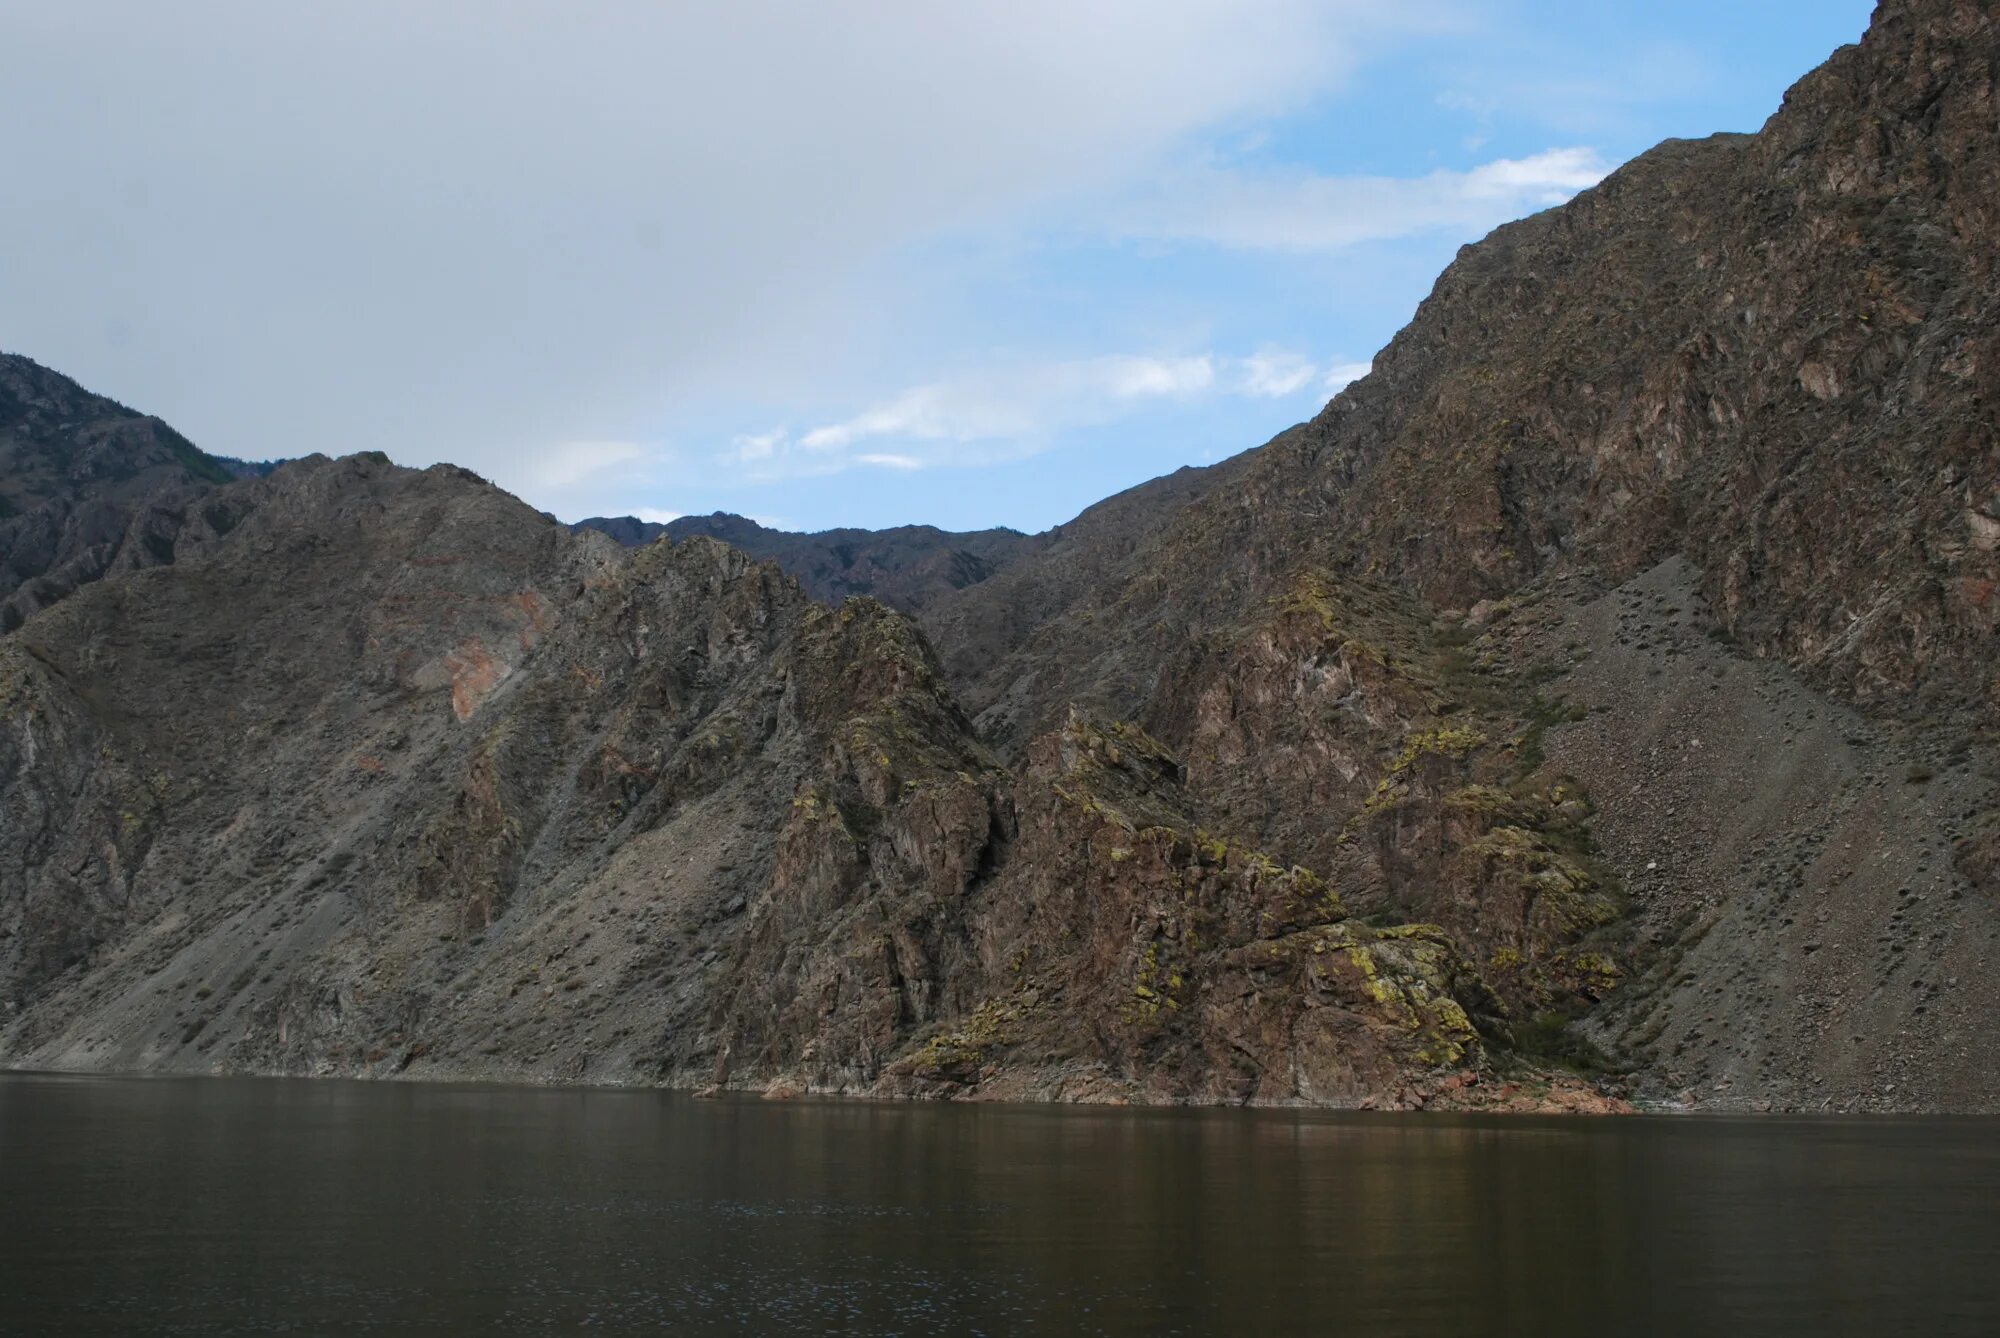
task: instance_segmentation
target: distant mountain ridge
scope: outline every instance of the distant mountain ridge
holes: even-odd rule
[[[677,541],[697,535],[718,539],[760,559],[776,561],[819,601],[836,604],[852,596],[874,597],[904,613],[919,614],[948,594],[977,584],[1039,547],[1037,539],[1006,528],[954,533],[919,524],[878,530],[845,528],[809,533],[780,531],[732,513],[717,512],[706,516],[684,516],[663,524],[626,517],[594,517],[577,522],[572,529],[597,529],[629,547],[649,543],[663,535]]]

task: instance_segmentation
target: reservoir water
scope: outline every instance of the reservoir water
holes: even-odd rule
[[[654,1092],[239,1079],[107,1079],[14,1074],[0,1081],[0,1334],[670,1333],[1549,1335],[2000,1335],[2000,1121],[1657,1117],[1559,1120],[696,1099]]]

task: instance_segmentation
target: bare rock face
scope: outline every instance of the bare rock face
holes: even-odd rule
[[[1285,590],[1305,568],[1383,577],[1443,608],[1466,609],[1570,572],[1621,582],[1680,552],[1692,560],[1721,627],[1751,651],[1781,657],[1838,694],[1899,714],[1947,707],[2000,714],[1994,640],[2000,624],[2000,462],[1992,407],[2000,387],[1994,283],[2000,174],[1994,130],[2000,17],[1973,0],[1886,0],[1865,40],[1800,81],[1761,134],[1664,143],[1567,205],[1507,226],[1459,255],[1411,323],[1316,420],[1185,484],[1178,509],[1104,503],[1039,558],[955,597],[926,619],[982,721],[1016,747],[1074,699],[1103,699],[1134,715],[1154,688],[1143,662]],[[993,605],[1020,595],[1010,610],[1012,653],[990,657]]]
[[[1188,759],[1188,798],[1202,821],[1328,873],[1349,900],[1488,934],[1488,969],[1513,962],[1494,930],[1524,885],[1576,888],[1563,920],[1598,921],[1630,894],[1610,933],[1632,939],[1627,958],[1589,946],[1531,992],[1550,1003],[1611,999],[1592,1031],[1654,1096],[1817,1108],[1991,1108],[2000,1100],[1981,1017],[2000,1000],[1992,959],[1991,836],[2000,808],[2000,604],[1995,403],[1996,83],[2000,19],[1983,3],[1890,0],[1864,40],[1800,82],[1761,134],[1662,144],[1571,204],[1508,226],[1461,253],[1407,329],[1314,421],[1222,466],[1176,476],[1094,507],[1039,553],[924,614],[969,709],[1003,756],[1017,756],[1073,702],[1140,722]],[[1368,798],[1402,748],[1462,723],[1481,738],[1455,811],[1528,808],[1545,848],[1514,852],[1477,826],[1382,815]],[[1807,766],[1771,766],[1797,722],[1858,708],[1866,731],[1816,742],[1810,767],[1925,778],[1888,828],[1852,821],[1865,781],[1823,789]],[[1687,798],[1655,755],[1698,743],[1711,792],[1738,796],[1733,814]],[[1891,874],[1840,853],[1868,839],[1908,865]],[[1609,987],[1634,968],[1644,981],[1642,1019]],[[1606,620],[1599,611],[1615,597],[1652,619]],[[1797,882],[1816,904],[1804,915],[1776,892]],[[1717,676],[1687,689],[1674,675],[1697,663]],[[1680,704],[1667,739],[1651,700]],[[1609,696],[1600,672],[1616,662],[1623,696]],[[1715,1021],[1736,1011],[1756,1022],[1732,1033]],[[1736,851],[1726,862],[1710,846],[1724,829]],[[1318,604],[1323,637],[1296,613]]]
[[[1849,698],[1897,710],[1945,700],[2000,711],[1993,646],[2000,561],[1979,525],[2000,479],[1991,415],[2000,371],[1993,279],[2000,200],[2000,149],[1994,135],[2000,19],[1983,3],[1889,0],[1865,39],[1801,81],[1761,135],[1662,145],[1568,207],[1503,229],[1451,267],[1420,316],[1378,361],[1379,375],[1328,409],[1301,453],[1359,557],[1398,564],[1428,595],[1457,604],[1504,593],[1540,573],[1585,562],[1621,581],[1677,551],[1693,560],[1722,627],[1752,648],[1784,657]]]
[[[821,608],[774,568],[708,539],[625,550],[599,534],[572,535],[461,470],[410,471],[356,457],[302,461],[226,492],[241,522],[166,565],[87,585],[0,642],[0,813],[6,1053],[17,1062],[65,1067],[526,1077],[940,1094],[1417,1104],[1491,1074],[1509,1008],[1443,927],[1358,921],[1324,879],[1198,828],[1182,791],[1183,763],[1136,727],[1069,719],[1011,773],[977,739],[915,625],[871,600]]]
[[[226,465],[204,454],[162,421],[136,413],[18,355],[0,353],[0,634],[15,628],[31,613],[108,574],[171,562],[183,535],[197,542],[229,528],[235,517],[229,506],[204,506],[209,490],[233,477]]]

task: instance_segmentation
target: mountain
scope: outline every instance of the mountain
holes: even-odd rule
[[[717,515],[656,543],[633,521],[560,526],[463,470],[312,457],[245,479],[172,478],[170,539],[23,607],[0,649],[0,1058],[39,1067],[470,1077],[1015,1098],[1607,1110],[1621,1096],[1727,1109],[2000,1110],[2000,603],[2000,451],[1995,450],[1998,18],[1971,0],[1884,0],[1865,39],[1801,81],[1761,133],[1664,144],[1573,201],[1465,248],[1405,330],[1325,412],[1252,452],[1141,485],[1040,536],[844,531],[794,537]],[[44,426],[58,462],[82,447]]]
[[[202,452],[161,420],[136,413],[18,355],[0,353],[0,633],[13,629],[33,611],[106,574],[171,561],[177,536],[190,525],[210,531],[229,522],[226,514],[201,515],[189,509],[209,488],[234,476],[225,463]]]
[[[1043,552],[926,615],[944,663],[988,736],[1009,756],[1075,702],[1141,723],[1188,761],[1188,785],[1208,820],[1292,859],[1326,862],[1349,848],[1319,815],[1365,803],[1372,769],[1354,756],[1352,720],[1314,695],[1328,669],[1409,652],[1356,633],[1335,598],[1322,641],[1297,639],[1285,611],[1378,579],[1421,597],[1469,655],[1589,723],[1551,724],[1543,747],[1589,791],[1612,864],[1630,876],[1639,981],[1597,1012],[1590,1028],[1663,1090],[1802,1104],[1830,1094],[1948,1105],[1995,1098],[1954,1066],[2000,1058],[1979,1014],[1995,1000],[1986,954],[1995,892],[1994,747],[2000,692],[2000,454],[1994,450],[1996,345],[1995,18],[1989,5],[1889,0],[1864,39],[1800,82],[1761,134],[1662,144],[1569,205],[1516,223],[1462,253],[1373,370],[1310,423],[1199,478],[1175,509],[1108,502]],[[1734,1024],[1718,1031],[1720,991]]]
[[[1547,731],[1559,760],[1589,786],[1616,864],[1658,885],[1633,901],[1645,977],[1590,1024],[1607,1044],[1651,1052],[1657,1087],[1806,1102],[1830,1070],[1882,1089],[1981,1052],[1983,910],[1941,914],[1936,902],[1991,895],[1996,867],[1992,780],[1996,482],[1993,425],[1993,23],[1980,6],[1887,4],[1866,39],[1802,82],[1763,134],[1662,145],[1568,207],[1515,224],[1465,253],[1369,376],[1313,422],[1238,460],[1093,507],[1042,552],[925,613],[946,667],[989,738],[1010,756],[1075,703],[1144,724],[1185,756],[1204,818],[1291,857],[1323,862],[1343,852],[1317,813],[1358,803],[1352,723],[1286,685],[1321,672],[1325,646],[1293,646],[1258,613],[1370,572],[1416,590],[1446,614],[1480,610],[1467,652],[1539,681],[1538,694],[1596,718]],[[1774,951],[1785,965],[1745,1007],[1754,1028],[1721,1042],[1695,995],[1769,969]],[[1684,771],[1630,781],[1634,760],[1665,753]],[[1701,696],[1663,691],[1700,669]],[[1888,858],[1848,869],[1851,847]]]
[[[225,491],[241,522],[165,565],[85,586],[0,641],[0,870],[10,891],[0,945],[10,1018],[0,1039],[15,1062],[47,1066],[803,1085],[840,1090],[1219,1100],[1450,1100],[1507,1028],[1501,1001],[1437,927],[1358,920],[1324,881],[1191,825],[1175,762],[1132,727],[1067,720],[1018,771],[1001,767],[973,733],[915,625],[872,600],[821,607],[776,568],[707,538],[627,550],[596,533],[574,534],[448,465],[417,473],[361,456],[300,461]]]
[[[1074,702],[1141,723],[1189,761],[1188,785],[1209,820],[1289,858],[1324,861],[1346,848],[1317,814],[1366,802],[1348,719],[1311,699],[1321,674],[1383,649],[1332,616],[1324,642],[1295,642],[1274,614],[1365,577],[1420,595],[1463,650],[1589,723],[1551,723],[1542,747],[1589,792],[1606,855],[1630,880],[1637,975],[1586,1026],[1659,1092],[1802,1104],[1821,1098],[1953,1105],[1995,1098],[1955,1066],[1999,1059],[1980,1012],[1993,1004],[1994,798],[2000,568],[2000,455],[1994,451],[1996,344],[1995,18],[1989,5],[1889,0],[1864,39],[1801,81],[1761,134],[1662,144],[1567,206],[1512,224],[1463,252],[1367,376],[1305,426],[1202,477],[1173,513],[1107,503],[1045,552],[926,615],[943,660],[986,733],[1008,756]]]
[[[905,526],[882,530],[842,529],[806,534],[770,529],[744,517],[718,511],[708,516],[684,516],[663,524],[629,517],[593,517],[576,523],[572,529],[595,529],[630,547],[645,544],[664,536],[678,540],[698,535],[715,538],[760,559],[776,561],[815,598],[834,605],[851,596],[871,596],[905,613],[920,613],[951,592],[975,585],[1035,548],[1037,541],[1005,527],[973,532],[947,532],[928,526]]]
[[[1990,121],[1993,17],[1984,4],[1887,0],[1867,38],[1800,82],[1761,134],[1662,144],[1568,205],[1509,225],[1459,255],[1406,330],[1319,417],[1201,484],[1199,504],[1175,523],[1084,527],[1036,566],[1007,573],[1001,586],[1043,585],[1050,560],[1098,566],[1100,575],[1032,602],[1037,631],[972,689],[983,709],[1026,677],[1048,684],[1048,703],[1100,686],[1074,666],[1164,616],[1203,620],[1275,590],[1303,566],[1387,573],[1441,607],[1462,609],[1570,572],[1623,580],[1677,552],[1693,561],[1722,628],[1757,654],[1779,656],[1851,699],[1901,712],[1937,701],[1988,712],[2000,699],[1993,646],[2000,518],[1991,430],[2000,366],[1996,358],[1993,220],[2000,193]],[[987,586],[940,613],[936,626],[947,657],[994,613],[1001,591]]]

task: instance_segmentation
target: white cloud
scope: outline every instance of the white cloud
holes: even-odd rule
[[[1020,407],[990,393],[987,385],[971,384],[936,384],[911,388],[847,420],[811,428],[798,439],[805,451],[830,453],[867,439],[886,437],[925,440],[969,440],[1007,436],[1026,431],[1032,423]]]
[[[783,429],[775,429],[767,433],[752,435],[740,435],[734,439],[738,458],[745,464],[768,458],[786,435]]]
[[[1322,383],[1324,391],[1329,395],[1337,394],[1349,384],[1368,375],[1372,370],[1372,360],[1364,362],[1335,362],[1327,371]]]
[[[11,8],[0,53],[0,125],[34,127],[10,142],[0,240],[0,295],[9,343],[175,423],[212,450],[250,457],[376,447],[412,464],[450,457],[487,473],[552,441],[615,439],[653,429],[704,396],[742,401],[784,384],[821,397],[908,328],[879,281],[885,258],[962,228],[1010,228],[1052,206],[1141,180],[1195,135],[1280,114],[1339,85],[1366,47],[1432,24],[1436,2],[1385,8],[1374,0],[1270,0],[1247,11],[1233,0],[1019,0],[992,5],[751,0],[729,5],[637,4],[614,0],[246,5],[237,0],[190,0],[171,6],[42,3]]]
[[[1311,382],[1318,370],[1313,362],[1297,355],[1286,353],[1260,353],[1242,360],[1241,369],[1243,391],[1249,395],[1267,398],[1280,398],[1297,393]]]
[[[603,471],[639,460],[647,454],[647,449],[638,443],[626,441],[573,441],[562,443],[537,453],[525,467],[515,471],[531,489],[560,492],[575,487]]]
[[[1498,159],[1464,171],[1442,170],[1416,177],[1331,177],[1302,172],[1255,171],[1210,165],[1181,171],[1121,210],[1112,225],[1127,237],[1203,242],[1229,247],[1300,252],[1336,250],[1354,245],[1443,230],[1477,236],[1506,221],[1562,202],[1605,177],[1611,168],[1593,148],[1555,148],[1520,159]]]
[[[1118,405],[1144,400],[1195,395],[1209,389],[1215,382],[1214,360],[1205,356],[1164,358],[1123,355],[1017,366],[955,380],[910,388],[845,420],[814,427],[797,439],[801,450],[828,456],[862,441],[883,438],[935,443],[996,442],[1031,438],[1056,425],[1095,421],[1118,412]]]
[[[1106,392],[1118,399],[1134,399],[1165,395],[1185,395],[1206,390],[1215,382],[1213,359],[1202,356],[1165,359],[1138,357],[1116,357],[1103,359],[1093,364],[1072,364],[1064,368],[1059,380],[1074,379],[1082,384],[1100,383]]]
[[[1155,404],[1191,402],[1223,395],[1271,399],[1298,395],[1315,387],[1328,372],[1311,359],[1285,350],[1267,350],[1245,357],[1112,355],[1076,360],[1021,363],[906,389],[849,417],[810,428],[795,438],[780,428],[754,438],[769,447],[750,459],[740,450],[741,437],[718,457],[725,462],[746,466],[742,476],[751,482],[835,472],[858,465],[907,471],[1016,458],[1043,450],[1065,430],[1110,422]],[[894,442],[896,451],[853,449],[874,442]]]
[[[650,508],[640,507],[631,513],[638,519],[645,522],[665,525],[683,517],[684,513]]]
[[[1510,208],[1522,203],[1543,206],[1557,204],[1601,181],[1612,170],[1594,149],[1577,147],[1548,150],[1524,159],[1497,159],[1462,175],[1462,197],[1474,201],[1497,201]]]

